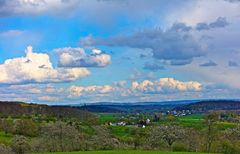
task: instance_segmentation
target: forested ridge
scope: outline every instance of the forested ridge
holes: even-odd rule
[[[76,118],[80,120],[86,120],[95,117],[90,112],[81,110],[77,108],[62,106],[51,106],[40,104],[30,104],[22,102],[16,102],[0,101],[0,112],[1,116],[10,116],[14,117],[29,116],[37,115],[46,116],[50,116],[60,118]]]

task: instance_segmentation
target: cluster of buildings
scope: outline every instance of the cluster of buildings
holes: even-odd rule
[[[108,125],[113,126],[128,126],[139,127],[144,128],[151,123],[151,120],[147,118],[145,121],[145,119],[143,120],[144,119],[137,121],[139,122],[134,123],[134,122],[129,123],[122,121],[115,123],[109,122]]]
[[[146,126],[151,124],[152,122],[156,122],[160,120],[162,116],[163,117],[170,116],[181,117],[179,116],[184,116],[192,114],[193,113],[189,110],[179,110],[181,111],[176,110],[172,110],[170,111],[160,112],[154,113],[154,117],[153,117],[152,121],[148,118],[139,118],[140,114],[138,113],[134,116],[124,117],[123,115],[118,122],[108,122],[107,124],[110,126],[129,126],[145,128]],[[129,122],[126,122],[127,121]]]
[[[179,111],[175,110],[171,110],[173,111],[168,111],[164,114],[167,115],[171,115],[180,117],[178,116],[184,116],[192,114],[193,113],[189,110],[177,110]]]

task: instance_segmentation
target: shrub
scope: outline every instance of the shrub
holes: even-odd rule
[[[0,154],[14,154],[11,148],[2,144],[0,144]]]
[[[183,144],[177,143],[173,145],[172,150],[175,151],[180,152],[187,151],[187,149],[185,145]]]
[[[30,146],[26,137],[19,135],[18,135],[13,138],[11,146],[13,150],[16,154],[23,154],[27,152],[28,151],[30,151]]]
[[[223,144],[223,151],[221,151],[225,154],[239,154],[240,152],[240,147],[237,145],[235,145],[229,142],[225,141]]]
[[[14,129],[13,130],[14,127],[13,120],[9,119],[0,119],[0,130],[4,132],[6,133],[4,134],[12,133]]]
[[[17,120],[15,124],[15,133],[19,135],[29,136],[32,137],[37,136],[38,130],[38,129],[36,125],[32,120],[26,119],[19,119],[21,120]]]

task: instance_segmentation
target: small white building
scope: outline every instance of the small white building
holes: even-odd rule
[[[118,122],[117,125],[121,126],[125,126],[127,124],[124,122]]]
[[[149,119],[148,119],[146,120],[146,124],[148,124],[152,121]]]

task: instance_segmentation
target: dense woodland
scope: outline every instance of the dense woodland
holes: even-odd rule
[[[185,104],[187,105],[181,105],[174,108],[173,110],[178,110],[176,111],[183,110],[189,110],[195,113],[203,113],[214,110],[212,111],[218,110],[216,111],[223,110],[235,110],[235,111],[240,109],[240,101],[236,100],[208,100],[204,101],[200,101],[195,103]]]
[[[236,154],[240,153],[240,127],[239,125],[240,117],[237,112],[231,111],[211,112],[203,114],[198,120],[194,118],[188,123],[180,118],[187,120],[187,117],[175,117],[171,115],[161,116],[157,115],[131,114],[116,114],[112,115],[116,119],[102,119],[100,114],[94,114],[74,108],[66,107],[52,107],[44,105],[28,104],[17,102],[0,102],[0,109],[1,115],[0,124],[0,153],[9,154],[20,154],[36,152],[76,151],[99,150],[150,150],[173,151],[211,152],[232,154]],[[114,126],[108,123],[118,121],[123,121],[130,125],[122,126],[118,125]],[[147,118],[152,121],[143,128],[141,122]],[[137,125],[131,125],[135,120]]]
[[[204,113],[213,110],[235,110],[235,111],[240,109],[240,101],[238,100],[196,100],[194,101],[188,100],[184,101],[163,102],[152,102],[132,103],[117,103],[106,102],[98,103],[90,105],[76,106],[75,107],[82,109],[80,110],[85,110],[90,112],[103,113],[110,113],[108,112],[115,113],[133,113],[133,112],[137,113],[142,112],[146,113],[151,112],[160,112],[168,110],[176,110],[174,111],[188,110],[195,113]]]

